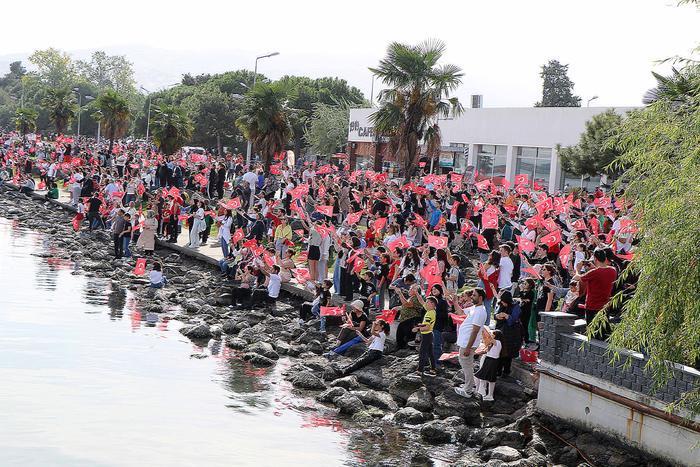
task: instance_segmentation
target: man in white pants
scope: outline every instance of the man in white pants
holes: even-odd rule
[[[459,327],[458,333],[457,344],[459,349],[458,360],[463,371],[465,382],[463,387],[455,387],[455,392],[464,397],[472,397],[474,390],[474,352],[481,342],[482,336],[482,329],[486,322],[487,314],[483,302],[486,297],[485,291],[480,288],[475,288],[470,294],[474,305],[468,309],[468,315]]]

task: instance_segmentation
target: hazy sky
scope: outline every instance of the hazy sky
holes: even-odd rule
[[[31,2],[4,2],[0,55],[25,55],[35,49],[53,46],[72,52],[105,47],[111,53],[124,53],[132,57],[140,83],[158,87],[174,82],[184,70],[194,73],[222,71],[253,66],[254,56],[277,50],[282,55],[261,61],[259,71],[274,79],[285,74],[329,75],[343,77],[369,95],[372,79],[367,67],[377,64],[390,41],[418,42],[427,38],[440,38],[448,44],[444,62],[461,66],[465,75],[458,95],[465,100],[471,94],[483,94],[485,106],[530,106],[541,97],[540,66],[552,57],[570,65],[569,74],[575,84],[575,92],[585,100],[597,94],[599,98],[594,105],[639,105],[643,92],[654,84],[650,69],[668,70],[654,61],[678,54],[686,55],[700,40],[700,13],[693,7],[676,7],[674,0],[540,0],[324,1],[244,1],[121,0],[117,2],[35,0]]]

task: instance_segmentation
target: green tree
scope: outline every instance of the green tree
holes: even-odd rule
[[[621,322],[614,328],[609,340],[615,348],[624,348],[643,353],[649,357],[648,368],[661,385],[670,374],[670,361],[695,366],[700,362],[700,302],[697,298],[697,291],[700,286],[700,222],[700,160],[697,155],[700,144],[700,97],[688,95],[679,101],[675,96],[660,97],[647,107],[630,113],[622,124],[618,145],[621,154],[615,163],[626,170],[618,182],[619,186],[626,185],[624,197],[634,203],[633,211],[639,231],[635,257],[626,273],[639,275],[634,295],[624,306]],[[700,386],[680,401],[696,412],[700,411]],[[590,332],[596,332],[606,319],[603,313],[593,321]],[[619,294],[614,300],[622,299]]]
[[[80,78],[94,85],[100,92],[111,89],[123,95],[128,95],[135,91],[135,85],[136,85],[132,63],[128,61],[125,56],[117,55],[112,56],[108,55],[103,51],[95,51],[92,55],[90,61],[77,60],[76,65]]]
[[[388,88],[379,93],[379,109],[370,116],[377,132],[391,138],[391,147],[402,167],[406,181],[412,176],[419,155],[421,141],[425,142],[427,154],[434,158],[440,151],[440,133],[437,118],[462,113],[462,107],[457,98],[450,96],[457,88],[461,82],[462,72],[460,68],[454,65],[438,65],[446,47],[441,41],[429,40],[414,46],[394,42],[389,46],[386,57],[380,61],[378,68],[369,68]]]
[[[164,153],[169,155],[174,153],[191,139],[193,130],[192,124],[190,120],[183,109],[177,108],[172,106],[162,105],[152,109],[151,127],[154,141],[160,150]]]
[[[236,99],[242,100],[243,96],[234,97],[221,91],[214,83],[208,83],[199,87],[191,97],[185,100],[187,111],[194,124],[196,139],[215,143],[219,155],[223,154],[222,140],[227,137],[233,137],[236,133],[235,121],[237,117],[236,106]]]
[[[36,122],[38,115],[35,109],[29,108],[18,108],[15,113],[15,121],[16,129],[23,135],[36,131]]]
[[[259,83],[248,93],[243,101],[240,117],[236,120],[236,125],[253,144],[255,148],[262,156],[266,173],[268,170],[274,153],[281,151],[289,141],[291,135],[291,131],[286,104],[287,91],[283,83],[277,82],[272,84],[264,83]]]
[[[74,63],[69,54],[54,48],[49,48],[42,50],[37,50],[29,57],[29,61],[38,69],[33,74],[37,77],[40,83],[47,88],[68,88],[73,85],[77,77]]]
[[[547,64],[542,66],[542,70],[540,75],[543,80],[543,93],[542,100],[534,105],[537,107],[581,107],[581,97],[573,95],[573,90],[574,84],[568,76],[568,64],[564,65],[556,60],[550,60]]]
[[[349,107],[345,105],[316,104],[312,117],[306,129],[304,138],[306,143],[310,145],[314,152],[319,154],[328,155],[340,151],[347,140],[349,121]]]
[[[43,107],[48,111],[49,117],[57,133],[63,134],[68,126],[71,120],[75,117],[76,113],[77,107],[73,93],[69,89],[63,88],[58,89],[52,88],[47,90],[42,100]]]
[[[651,72],[657,81],[657,86],[647,91],[643,98],[643,103],[647,105],[651,104],[660,100],[664,100],[672,103],[675,105],[680,105],[690,103],[700,97],[700,73],[697,68],[691,66],[679,71],[679,70],[673,67],[671,76],[666,77],[655,72]]]
[[[559,153],[563,169],[572,174],[579,176],[589,175],[594,176],[604,173],[615,176],[615,172],[610,165],[620,154],[616,144],[623,118],[611,108],[605,112],[594,116],[590,121],[586,122],[585,131],[582,133],[578,145],[560,148]]]
[[[111,155],[113,148],[114,140],[124,136],[129,127],[131,113],[128,102],[124,97],[112,90],[107,90],[98,97],[93,104],[93,108],[96,110],[95,116],[101,124],[103,132],[106,138],[110,140],[109,152]]]

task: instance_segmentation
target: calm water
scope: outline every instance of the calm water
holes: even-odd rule
[[[73,274],[75,264],[59,258],[63,252],[53,251],[45,236],[19,227],[11,221],[0,219],[0,465],[126,466],[233,465],[341,465],[362,462],[352,435],[331,417],[309,410],[314,401],[294,396],[279,374],[288,362],[282,360],[270,370],[258,370],[240,361],[232,351],[213,342],[206,348],[197,347],[177,331],[181,324],[155,315],[145,316],[129,292],[111,287],[110,281]],[[49,253],[54,257],[34,256]]]

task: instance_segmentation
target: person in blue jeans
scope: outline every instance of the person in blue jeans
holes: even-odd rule
[[[340,344],[325,355],[328,358],[333,358],[344,353],[353,346],[363,341],[363,336],[368,338],[369,323],[369,319],[364,310],[365,303],[361,300],[355,300],[350,305],[351,312],[346,315],[347,321],[343,326],[338,337]]]
[[[449,324],[449,307],[447,302],[444,297],[444,292],[443,287],[439,284],[434,284],[430,290],[430,297],[432,297],[436,300],[435,313],[436,316],[434,326],[432,331],[433,339],[433,353],[436,365],[436,368],[440,368],[440,363],[439,359],[443,352],[443,345],[442,334],[446,329]],[[425,302],[419,294],[418,298],[422,305],[425,306]]]
[[[132,229],[131,218],[130,214],[126,213],[124,215],[124,229],[120,234],[122,238],[123,246],[123,256],[127,258],[132,256],[130,251],[129,246],[132,236]]]

